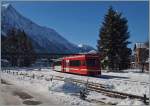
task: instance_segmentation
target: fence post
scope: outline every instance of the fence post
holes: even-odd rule
[[[89,81],[88,80],[90,79],[87,79],[86,87],[86,91],[88,89],[88,85]]]
[[[34,80],[35,77],[34,72],[32,77]]]
[[[143,99],[144,104],[148,103],[146,101],[146,94],[144,94],[144,99],[143,97],[144,101]]]
[[[53,74],[50,80],[51,80],[52,83],[53,78]]]

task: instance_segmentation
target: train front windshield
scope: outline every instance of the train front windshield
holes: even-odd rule
[[[61,61],[55,61],[54,64],[56,66],[61,66]]]

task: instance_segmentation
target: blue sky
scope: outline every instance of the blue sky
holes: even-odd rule
[[[127,1],[123,2],[115,1],[111,2],[105,1],[86,1],[80,2],[82,1],[78,1],[72,2],[74,1],[64,2],[63,1],[59,2],[50,1],[44,2],[41,1],[37,2],[30,2],[23,2],[19,1],[21,2],[11,2],[11,3],[14,7],[18,11],[24,16],[28,18],[39,25],[49,27],[55,29],[58,33],[71,42],[77,44],[81,44],[79,43],[91,45],[95,48],[96,48],[98,38],[99,30],[102,24],[105,15],[109,6],[113,6],[114,9],[118,11],[123,13],[123,16],[127,18],[129,27],[130,37],[129,41],[133,42],[132,43],[129,47],[133,48],[134,43],[137,42],[143,42],[147,40],[148,40],[149,20],[149,11],[148,2],[140,1]]]

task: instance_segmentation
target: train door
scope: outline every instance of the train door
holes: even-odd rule
[[[69,60],[64,60],[62,61],[63,65],[62,63],[62,68],[63,72],[69,72]]]
[[[69,67],[69,60],[66,60],[66,72],[69,72],[70,68]]]

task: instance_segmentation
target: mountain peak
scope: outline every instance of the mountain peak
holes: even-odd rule
[[[80,48],[80,52],[86,52],[95,51],[93,52],[97,51],[91,46],[84,44],[79,44],[78,47]]]
[[[78,47],[81,48],[86,48],[84,47],[90,48],[88,47],[92,48],[94,47],[84,44],[79,44]]]
[[[83,44],[79,44],[78,47],[81,47],[79,48],[83,47]]]
[[[5,9],[12,7],[12,5],[8,3],[4,3],[6,4],[2,4],[2,8],[6,8]]]
[[[51,28],[43,27],[34,23],[29,19],[28,19],[20,14],[11,4],[5,3],[6,4],[2,4],[2,27],[3,35],[7,34],[12,28],[15,28],[24,31],[28,37],[32,40],[32,44],[36,52],[57,53],[73,53],[84,52],[88,52],[94,49],[94,48],[87,45],[83,45],[83,44],[79,47],[76,45],[70,42],[64,38],[58,33],[53,29]]]
[[[20,14],[12,5],[8,4],[2,4],[2,27],[3,35],[7,34],[12,28],[18,29],[24,31],[27,35],[32,41],[33,46],[37,52],[61,53],[75,53],[79,51],[77,46],[71,43],[67,40],[64,38],[58,33],[53,29],[45,27],[43,27],[34,23],[29,19],[28,19]]]

